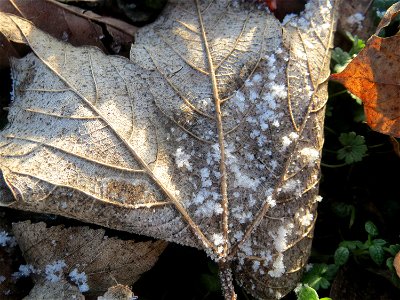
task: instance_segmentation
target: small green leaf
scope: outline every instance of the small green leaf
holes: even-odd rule
[[[400,244],[396,244],[394,245],[390,245],[389,248],[389,253],[393,256],[395,256],[400,250]]]
[[[303,275],[302,282],[317,290],[321,288],[326,289],[330,286],[330,284],[329,280],[333,279],[336,272],[334,274],[334,268],[331,267],[331,265],[323,264],[314,264],[310,270]]]
[[[343,133],[339,136],[339,140],[343,147],[337,151],[337,158],[340,160],[344,160],[348,164],[352,164],[352,163],[361,161],[365,155],[368,149],[365,144],[365,140],[363,136],[358,135],[354,132],[347,133]]]
[[[383,262],[385,258],[384,251],[382,247],[380,246],[373,245],[369,247],[369,252],[370,256],[374,262],[378,265],[381,265]]]
[[[388,243],[384,240],[382,239],[375,239],[373,240],[372,241],[372,245],[381,246],[383,246]]]
[[[219,278],[216,276],[208,274],[201,274],[201,281],[202,283],[209,292],[218,292],[221,290],[221,286]]]
[[[345,247],[349,249],[350,250],[355,250],[357,248],[362,249],[363,247],[363,243],[360,241],[342,241],[339,245],[339,247]]]
[[[347,37],[352,43],[352,47],[349,52],[349,56],[353,58],[356,55],[365,47],[365,42],[356,35],[354,36],[349,32],[347,32],[345,33]]]
[[[365,228],[366,232],[372,236],[376,236],[380,233],[379,232],[375,224],[371,221],[367,221],[365,224]]]
[[[296,287],[297,300],[319,300],[319,297],[316,291],[311,287],[306,284],[307,285],[302,285],[298,290]]]
[[[345,247],[339,247],[335,252],[334,256],[334,260],[336,265],[340,266],[344,265],[348,261],[350,252],[349,253],[349,249]]]
[[[395,269],[393,264],[394,260],[394,257],[391,257],[386,260],[386,265],[391,272],[395,272]]]

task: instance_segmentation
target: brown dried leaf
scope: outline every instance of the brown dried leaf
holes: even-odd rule
[[[133,299],[133,294],[131,290],[128,286],[124,286],[124,285],[119,284],[109,288],[107,292],[102,296],[98,297],[98,299],[96,300],[129,300]]]
[[[101,229],[94,230],[87,227],[77,227],[65,228],[61,226],[55,226],[47,228],[44,222],[33,224],[29,221],[13,224],[13,232],[28,264],[32,264],[36,270],[41,270],[39,274],[34,274],[34,280],[41,283],[44,279],[46,266],[60,260],[64,261],[67,266],[63,269],[64,279],[70,279],[68,274],[76,268],[78,273],[85,272],[90,294],[97,294],[105,291],[116,282],[127,285],[132,285],[141,275],[152,267],[166,246],[166,242],[160,241],[136,242],[132,240],[123,240],[116,238],[110,238],[104,235],[105,231]]]
[[[169,1],[162,15],[155,23],[140,29],[131,52],[131,61],[119,57],[107,56],[92,48],[76,48],[54,40],[24,20],[5,16],[0,30],[11,39],[16,32],[22,32],[27,43],[35,53],[13,63],[15,97],[9,115],[10,124],[0,135],[0,167],[7,185],[15,196],[15,203],[3,203],[14,208],[59,214],[117,229],[138,233],[203,249],[220,265],[220,273],[226,299],[234,298],[232,270],[238,282],[259,299],[274,299],[282,297],[296,285],[310,250],[318,197],[319,161],[322,144],[322,125],[329,73],[329,55],[335,23],[335,1],[311,0],[303,16],[293,18],[283,27],[273,15],[257,10],[250,4],[233,5],[230,1],[182,1]]]
[[[373,130],[396,137],[400,137],[400,104],[399,100],[400,90],[400,78],[398,75],[400,71],[400,58],[396,50],[400,48],[400,34],[387,38],[383,38],[373,35],[368,41],[365,48],[351,61],[343,71],[337,74],[332,74],[330,78],[341,83],[351,92],[363,101],[366,118],[368,124]],[[393,6],[397,9],[390,8],[378,27],[377,32],[389,24],[391,19],[396,16],[400,8],[400,2]]]
[[[115,48],[130,45],[133,41],[133,37],[137,29],[136,27],[125,22],[114,18],[101,16],[89,11],[85,10],[66,4],[60,3],[54,0],[5,0],[0,2],[0,12],[11,13],[31,21],[39,28],[60,40],[66,41],[76,46],[87,45],[96,46],[107,52],[101,40],[105,34],[99,24],[104,24],[111,35],[114,39],[113,43]]]
[[[43,281],[37,282],[31,291],[30,291],[29,295],[23,298],[23,300],[62,300],[73,299],[80,300],[84,300],[85,298],[79,290],[78,287],[74,285],[63,279],[57,282]]]

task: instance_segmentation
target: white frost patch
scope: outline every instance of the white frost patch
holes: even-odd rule
[[[281,190],[284,192],[293,194],[296,196],[301,196],[302,192],[301,187],[301,181],[298,179],[290,179],[286,181]]]
[[[313,214],[311,213],[310,212],[308,209],[306,210],[303,208],[301,208],[295,215],[295,216],[299,222],[302,226],[310,226],[314,218]]]
[[[351,25],[357,25],[358,29],[358,30],[362,29],[362,22],[364,21],[365,17],[362,13],[356,12],[358,13],[356,13],[352,15],[347,18],[346,22]]]
[[[275,207],[276,205],[276,200],[271,197],[273,196],[268,196],[267,199],[267,203],[268,203],[270,207]]]
[[[278,252],[282,252],[286,249],[287,245],[287,237],[290,232],[290,225],[288,230],[285,226],[280,226],[277,231],[276,233],[269,233],[269,234],[273,239],[274,240],[273,243],[275,248]]]
[[[196,210],[195,214],[196,216],[205,217],[210,217],[214,215],[218,215],[222,214],[223,210],[223,209],[220,203],[212,200],[207,200]]]
[[[221,233],[215,233],[217,234],[213,234],[212,237],[213,241],[216,246],[222,245],[224,241],[223,236]]]
[[[12,276],[14,279],[18,279],[24,277],[28,277],[32,274],[36,273],[40,273],[36,270],[35,270],[33,266],[29,264],[25,265],[20,265],[19,268],[18,272],[14,272],[12,275]]]
[[[51,282],[58,282],[63,276],[63,268],[67,267],[66,266],[66,262],[65,264],[64,260],[58,260],[52,263],[53,264],[46,265],[45,269],[46,279],[50,281]]]
[[[319,195],[317,195],[314,199],[314,203],[319,202],[321,202],[323,199],[323,197]]]
[[[244,112],[246,108],[245,98],[244,94],[240,91],[237,91],[235,95],[233,100],[234,102],[237,106],[241,112]]]
[[[0,275],[0,284],[6,280],[6,277],[2,275]]]
[[[252,268],[254,272],[257,272],[259,269],[260,265],[260,261],[255,260],[254,262],[253,260]]]
[[[70,278],[72,282],[74,282],[78,287],[80,292],[85,292],[89,291],[89,287],[87,281],[87,277],[84,271],[80,273],[78,271],[76,267],[75,269],[70,272],[69,275]]]
[[[237,206],[232,209],[232,213],[233,217],[237,219],[239,223],[243,224],[245,223],[253,217],[252,212],[250,211],[246,211],[243,206],[239,205],[240,206]]]
[[[273,269],[267,272],[272,277],[276,277],[274,278],[280,277],[284,274],[285,270],[285,267],[283,261],[283,254],[281,253],[279,253],[277,257],[273,263]]]
[[[176,150],[175,156],[175,160],[178,168],[181,168],[185,167],[188,171],[192,171],[193,169],[191,164],[190,163],[191,154],[186,154],[182,148],[183,147],[178,147]]]
[[[3,247],[12,247],[16,246],[17,243],[16,242],[15,237],[11,236],[10,237],[6,231],[1,231],[0,234],[0,246]]]
[[[271,86],[271,91],[272,95],[278,97],[276,98],[285,99],[287,97],[287,93],[286,86],[282,84],[275,84]]]
[[[317,149],[311,148],[306,147],[301,150],[300,153],[302,156],[305,162],[311,167],[319,160],[319,156],[320,156],[319,152]]]

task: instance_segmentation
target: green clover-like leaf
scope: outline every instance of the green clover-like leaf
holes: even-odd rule
[[[350,164],[361,161],[365,155],[367,151],[367,147],[365,144],[365,140],[363,136],[358,135],[354,132],[347,133],[342,133],[339,138],[339,140],[343,147],[337,151],[337,158],[340,160],[345,160],[346,164]]]

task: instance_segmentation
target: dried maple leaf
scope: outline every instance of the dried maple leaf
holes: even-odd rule
[[[44,222],[33,224],[29,221],[13,223],[13,232],[20,248],[27,263],[33,266],[33,270],[40,271],[33,274],[35,281],[41,283],[56,276],[76,284],[82,292],[89,291],[90,294],[96,294],[103,293],[116,282],[127,285],[131,285],[145,272],[153,266],[164,249],[167,243],[163,241],[136,242],[132,240],[123,240],[105,236],[105,231],[101,229],[94,230],[84,226],[65,228],[59,226],[47,227]],[[62,270],[54,274],[47,272],[49,267],[56,264],[61,261]],[[83,281],[78,279],[85,277]]]
[[[329,73],[329,55],[335,23],[335,1],[311,0],[303,16],[291,18],[283,27],[274,16],[255,9],[253,5],[227,1],[169,1],[158,21],[139,30],[131,52],[131,60],[106,55],[91,47],[77,48],[55,40],[22,19],[3,15],[0,30],[11,39],[23,39],[35,52],[20,60],[13,60],[14,97],[9,114],[9,124],[0,137],[0,166],[4,180],[14,197],[11,202],[1,198],[2,204],[19,209],[59,214],[117,229],[133,232],[203,249],[219,263],[222,285],[226,299],[235,298],[232,280],[232,270],[237,281],[256,297],[262,299],[280,298],[294,288],[308,258],[316,215],[320,151],[323,142],[322,126]]]
[[[347,66],[342,72],[330,75],[332,79],[341,83],[352,93],[358,97],[363,101],[366,118],[367,123],[373,130],[396,137],[400,137],[400,104],[399,100],[400,90],[400,78],[398,75],[400,71],[400,58],[396,50],[400,48],[400,34],[386,38],[384,38],[374,35],[367,41],[366,46]],[[397,3],[389,9],[378,27],[376,35],[383,27],[388,25],[391,19],[395,17],[400,11],[400,3]]]

